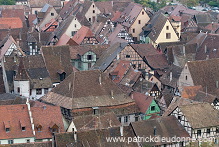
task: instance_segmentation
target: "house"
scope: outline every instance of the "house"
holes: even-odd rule
[[[63,45],[65,46],[43,46],[41,49],[41,53],[43,57],[43,62],[44,60],[46,68],[48,71],[50,79],[51,78],[53,85],[54,86],[55,86],[65,79],[67,77],[73,72],[73,69],[70,60],[71,60],[70,55],[69,46],[67,45]]]
[[[1,127],[0,140],[1,144],[8,144],[23,143],[27,143],[34,142],[35,140],[34,135],[36,134],[35,133],[32,127],[32,121],[30,117],[30,114],[28,106],[25,104],[21,104],[19,105],[4,105],[0,106],[0,122]]]
[[[41,31],[51,20],[56,19],[56,18],[58,15],[58,14],[55,9],[55,8],[48,4],[45,4],[43,8],[40,10],[41,11],[37,13],[36,18],[33,22],[35,24],[35,28],[39,31]]]
[[[140,93],[144,93],[144,94],[152,97],[156,99],[157,98],[161,95],[161,91],[158,87],[157,84],[147,80],[143,78],[139,78],[137,82],[136,80],[136,82],[132,88],[135,89],[133,90]]]
[[[115,127],[120,127],[121,125],[115,114],[111,112],[100,115],[91,115],[81,116],[75,117],[69,126],[67,130],[67,132],[75,132],[73,131],[79,132],[93,130],[101,129],[105,129]]]
[[[44,4],[48,4],[52,6],[56,9],[60,9],[62,7],[61,4],[61,0],[47,0],[43,1],[39,0],[28,0],[29,6],[31,10],[31,14],[36,14],[46,5]]]
[[[82,18],[81,17],[78,13],[76,16],[72,15],[63,20],[59,25],[59,27],[57,27],[53,33],[49,38],[48,45],[55,45],[61,37],[64,33],[65,34],[71,38],[75,35],[78,30],[84,25],[85,26],[90,26],[90,24],[86,19]]]
[[[208,103],[200,103],[196,104],[193,104],[180,106],[174,109],[169,115],[174,115],[183,126],[185,129],[189,134],[193,140],[215,137],[217,136],[219,132],[218,131],[218,113],[219,111],[215,109]],[[212,140],[213,143],[213,141],[217,142],[216,140]]]
[[[142,31],[142,28],[147,24],[150,19],[147,13],[141,5],[134,3],[130,3],[126,8],[121,14],[119,18],[114,22],[116,22],[123,25],[126,28],[133,38],[132,38],[134,42],[139,41],[139,35]]]
[[[210,60],[191,61],[186,63],[180,75],[179,80],[179,90],[181,91],[183,86],[196,86],[201,85],[205,91],[210,94],[217,95],[218,91],[218,70],[218,64],[219,60],[217,59],[208,59]]]
[[[141,36],[141,42],[146,42],[146,43],[150,42],[151,43],[155,46],[158,46],[159,43],[168,42],[176,42],[180,41],[180,34],[180,30],[174,28],[169,19],[162,13],[156,13],[148,24],[143,30],[140,36]],[[178,30],[179,32],[177,32]],[[179,24],[180,26],[180,23]]]
[[[200,13],[195,15],[194,14],[194,19],[197,24],[199,27],[203,27],[208,26],[206,25],[213,23],[211,22],[215,22],[214,21],[211,16],[210,14],[206,13]]]
[[[13,18],[0,18],[0,29],[15,29],[19,28],[19,29],[23,28],[23,24],[20,18],[18,17],[13,17],[15,18],[11,17]]]
[[[203,34],[203,38],[205,39],[199,40],[203,42],[198,46],[197,51],[195,58],[195,60],[206,60],[210,59],[217,58],[219,57],[218,48],[218,41],[217,41],[219,38],[219,34],[212,34],[208,33],[210,34],[205,34],[205,37]]]
[[[131,66],[131,62],[129,61],[121,60],[117,60],[110,65],[105,72],[105,74],[106,72],[109,76],[115,83],[125,85],[130,87],[134,87],[133,86],[137,80],[141,77],[141,72],[136,70]]]
[[[74,72],[58,85],[50,92],[48,94],[41,98],[42,101],[48,103],[55,105],[61,106],[63,108],[62,112],[64,116],[67,120],[71,119],[73,115],[75,117],[78,116],[96,114],[104,114],[108,112],[114,112],[122,124],[127,125],[131,122],[135,121],[135,117],[139,117],[139,111],[134,101],[113,82],[106,74],[102,73],[98,70],[90,70],[88,71],[84,71]]]
[[[34,126],[35,134],[35,142],[41,142],[52,141],[54,134],[58,133],[65,132],[62,116],[61,112],[61,108],[57,106],[46,105],[46,104],[36,101],[32,107],[30,107],[31,112],[32,114]]]
[[[158,106],[153,97],[146,95],[142,93],[137,92],[133,92],[132,95],[132,97],[135,101],[140,110],[141,114],[141,118],[142,120],[146,120],[152,117],[152,115],[156,115],[159,116],[160,110],[159,106]]]
[[[167,117],[161,117],[153,119],[145,120],[140,121],[131,123],[132,128],[134,133],[135,133],[135,136],[141,138],[141,137],[146,138],[148,138],[149,139],[146,141],[144,140],[139,140],[138,144],[139,143],[142,146],[153,146],[160,147],[167,146],[172,147],[179,146],[183,146],[187,145],[185,144],[190,138],[189,134],[185,131],[184,127],[180,124],[174,116],[169,116]],[[181,138],[180,140],[172,140],[169,138],[174,138],[172,137]],[[149,138],[155,138],[153,139],[158,141],[151,141]]]
[[[78,45],[93,44],[99,44],[99,42],[95,36],[89,28],[85,26],[82,26],[75,34],[72,38]]]
[[[49,40],[49,36],[51,35],[51,32],[36,32],[30,33],[24,32],[26,33],[21,33],[17,36],[19,36],[17,39],[18,44],[21,48],[25,54],[30,55],[34,55],[39,54],[39,53],[41,46],[43,46],[47,45]]]
[[[214,22],[210,24],[208,24],[205,28],[205,30],[209,32],[209,33],[218,34],[219,34],[219,23]]]
[[[118,24],[115,28],[113,32],[109,35],[108,40],[109,38],[109,42],[111,45],[111,43],[116,41],[113,40],[117,40],[117,38],[123,39],[129,43],[134,43],[133,39],[132,38],[126,30],[121,24]]]
[[[183,91],[182,92],[181,97],[190,99],[194,101],[203,102],[209,103],[210,104],[216,108],[217,110],[218,108],[218,99],[215,95],[209,94],[205,92],[204,91],[202,87],[203,86],[185,86],[187,87],[183,87]]]
[[[0,105],[15,105],[22,104],[26,104],[26,99],[22,97],[18,96],[14,94],[8,93],[2,93],[4,94],[0,94]]]
[[[21,49],[17,43],[13,38],[12,36],[6,36],[0,43],[0,60],[3,60],[4,57],[7,57],[12,56],[10,57],[17,56],[25,56],[24,52]]]
[[[109,46],[110,45],[81,45],[79,46],[70,46],[70,50],[71,62],[73,66],[80,70],[87,70],[91,69],[91,68],[96,62],[103,53],[105,51],[106,51]]]
[[[28,56],[20,58],[19,61],[18,69],[15,75],[14,80],[14,93],[31,99],[38,99],[50,91],[52,88],[53,87],[51,79],[47,70],[46,67],[45,63],[42,56],[40,55],[36,55],[34,56]]]
[[[85,17],[91,24],[95,22],[96,19],[98,14],[100,14],[100,11],[96,5],[94,1],[84,1],[84,3],[82,5],[83,8],[81,12],[81,16],[85,16]]]
[[[26,0],[16,0],[16,5],[28,5],[28,1]]]
[[[89,130],[87,131],[73,132],[61,133],[55,134],[55,142],[57,146],[73,146],[71,145],[78,146],[91,146],[100,147],[105,146],[103,147],[119,146],[134,147],[138,146],[137,142],[130,142],[126,141],[122,142],[115,142],[109,141],[106,139],[113,137],[117,138],[118,137],[135,137],[133,132],[130,126],[121,126],[119,127],[112,127],[104,129]]]
[[[0,68],[0,94],[2,94],[6,92],[5,89],[3,78],[3,70],[1,66]]]

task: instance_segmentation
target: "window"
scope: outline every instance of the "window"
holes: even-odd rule
[[[91,22],[91,18],[89,18],[89,22]]]
[[[139,117],[138,119],[138,116],[135,116],[135,121],[138,121]]]
[[[47,94],[48,92],[48,88],[44,88],[44,94]]]
[[[39,14],[38,13],[38,11],[35,11],[35,15]]]
[[[78,68],[81,68],[81,62],[78,62]]]
[[[169,30],[169,26],[166,26],[166,30]]]
[[[128,116],[125,116],[124,118],[124,122],[128,122]]]
[[[10,132],[10,128],[6,128],[6,132]]]
[[[94,115],[98,115],[99,113],[99,108],[98,107],[94,107],[93,109],[93,113]]]
[[[210,127],[209,130],[208,128],[206,133],[209,134],[210,134]]]
[[[30,88],[30,97],[32,94],[32,90]]]
[[[219,128],[216,128],[216,133],[219,133]]]
[[[95,10],[93,10],[93,13],[95,13]]]
[[[126,55],[126,58],[130,58],[130,55]]]
[[[8,144],[13,144],[14,143],[13,140],[8,140]]]
[[[185,77],[186,81],[188,78],[186,75]]]
[[[88,68],[89,70],[92,66],[92,63],[88,63]]]
[[[26,143],[30,143],[30,139],[28,139],[27,138]]]
[[[40,88],[36,89],[36,93],[37,95],[41,95],[42,94],[42,90],[43,89]]]
[[[71,36],[74,36],[76,33],[76,31],[72,31],[71,34]]]
[[[138,64],[138,68],[141,69],[141,64]]]
[[[17,92],[20,93],[20,87],[17,87]]]
[[[135,33],[135,29],[133,29],[132,32]]]
[[[144,11],[142,11],[142,15],[144,15]]]
[[[166,33],[166,39],[171,39],[171,33]]]
[[[151,111],[154,111],[155,110],[155,106],[151,106]]]
[[[75,29],[77,26],[77,24],[75,24]]]
[[[121,124],[121,117],[119,117],[119,121]]]
[[[27,129],[24,127],[22,127],[22,131],[25,131]]]
[[[51,16],[54,16],[54,13],[51,13]]]
[[[65,79],[66,75],[66,73],[64,72],[61,74],[59,74],[60,78],[60,81],[63,81]]]
[[[141,20],[138,20],[138,24],[141,24]]]
[[[135,70],[136,66],[136,65],[134,64],[132,65]]]
[[[201,136],[201,130],[197,130],[197,135],[200,136]]]
[[[93,4],[93,9],[95,7]]]
[[[92,60],[92,55],[87,55],[87,60]]]
[[[178,120],[181,120],[181,116],[178,116]]]

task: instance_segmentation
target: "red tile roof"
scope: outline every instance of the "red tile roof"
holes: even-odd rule
[[[131,65],[129,64],[132,62],[128,61],[121,60],[120,62],[119,60],[119,62],[115,68],[110,74],[112,75],[116,75],[116,77],[113,81],[116,83],[119,83],[125,75],[129,69]]]
[[[85,37],[93,37],[94,35],[91,30],[87,27],[86,26],[82,26],[78,31],[72,38],[77,44],[81,44]]]
[[[23,28],[23,24],[20,18],[19,17],[15,17],[13,18],[0,18],[0,29],[5,29],[5,27],[2,28],[1,25],[5,25],[3,26],[7,25],[8,30],[9,28],[12,29],[19,28]]]
[[[52,138],[52,134],[50,131],[49,127],[50,127],[56,124],[59,128],[60,129],[59,132],[64,132],[64,125],[62,120],[62,116],[61,112],[60,107],[56,106],[47,105],[43,103],[37,102],[36,101],[33,107],[31,107],[31,110],[35,126],[36,136],[35,135],[36,139]],[[38,132],[37,128],[36,127],[37,125],[41,125],[42,127],[41,132]]]
[[[181,97],[186,98],[191,98],[195,97],[198,93],[199,91],[203,89],[201,85],[197,85],[199,86],[187,86],[183,87],[183,88],[182,92]]]
[[[27,105],[23,104],[19,105],[4,105],[0,106],[0,139],[8,139],[19,138],[34,137],[33,132],[31,126],[30,117],[29,117]],[[24,122],[25,127],[25,131],[22,131],[21,126]],[[9,127],[10,131],[8,132],[6,132],[5,127]]]
[[[153,100],[153,97],[145,95],[145,94],[137,92],[134,92],[133,94],[133,98],[135,101],[140,110],[140,112],[144,113],[145,114],[148,109],[150,105]]]

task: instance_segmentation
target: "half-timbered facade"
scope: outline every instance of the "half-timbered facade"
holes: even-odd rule
[[[219,126],[218,115],[219,111],[213,108],[214,107],[207,103],[199,103],[197,104],[185,105],[177,107],[171,114],[172,116],[173,114],[184,127],[191,137],[192,140],[209,139],[215,138],[219,133]],[[216,140],[211,140],[214,141]]]
[[[122,60],[126,60],[131,61],[131,63],[135,69],[144,70],[149,69],[149,66],[145,63],[143,59],[132,47],[133,46],[128,45],[120,52],[119,57]]]
[[[82,42],[81,45],[90,44],[99,44],[99,41],[95,38],[97,37],[93,36],[91,37],[85,37]]]

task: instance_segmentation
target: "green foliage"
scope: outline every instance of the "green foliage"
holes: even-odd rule
[[[189,7],[196,6],[198,5],[199,1],[200,0],[181,0],[180,2],[185,5]]]
[[[156,11],[165,6],[166,6],[166,0],[162,0],[162,1],[158,3],[154,2],[152,2],[149,0],[135,0],[135,2],[140,4],[144,6],[144,7],[148,7],[151,8]]]
[[[0,5],[15,5],[15,0],[0,0]]]

